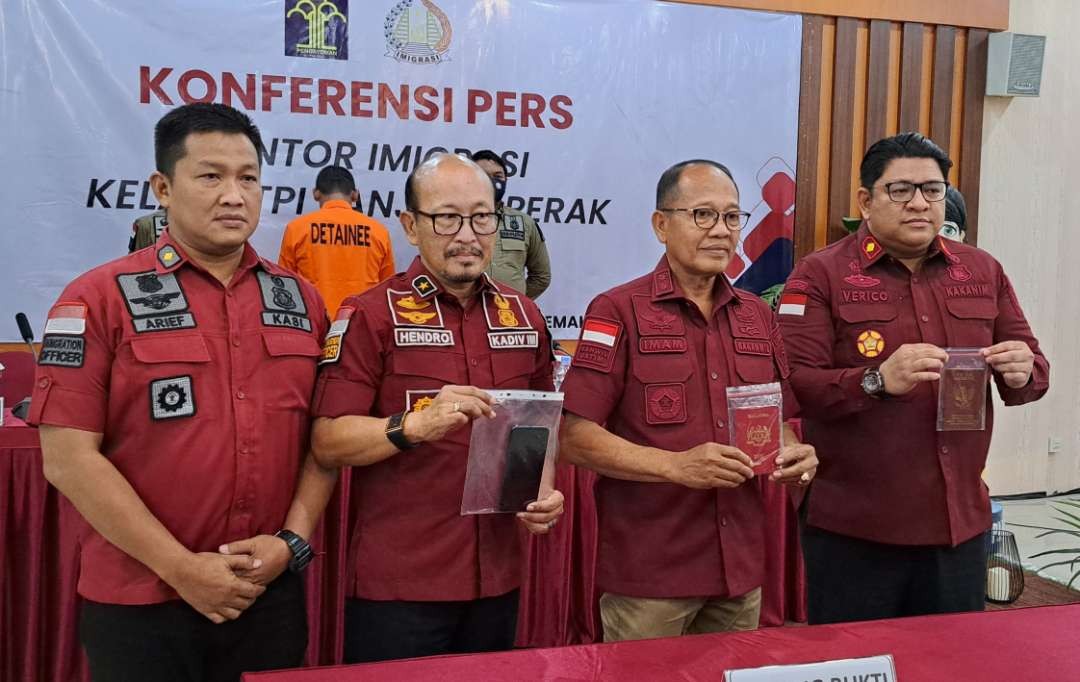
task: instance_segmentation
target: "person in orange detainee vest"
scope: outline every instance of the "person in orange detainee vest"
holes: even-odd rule
[[[327,166],[318,174],[313,195],[320,205],[319,210],[296,218],[288,224],[283,236],[279,258],[280,265],[306,278],[317,287],[324,299],[329,314],[332,318],[346,296],[362,293],[396,272],[389,233],[381,223],[353,209],[358,197],[354,179],[350,171],[340,166]]]

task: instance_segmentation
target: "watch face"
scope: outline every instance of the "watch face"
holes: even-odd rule
[[[862,382],[862,386],[865,392],[872,394],[879,392],[882,387],[881,375],[876,371],[872,371],[866,373],[863,377]]]

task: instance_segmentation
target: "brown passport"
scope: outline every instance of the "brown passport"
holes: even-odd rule
[[[985,405],[987,385],[987,373],[985,368],[974,369],[964,368],[946,368],[941,372],[939,408],[939,430],[946,431],[969,430],[982,430],[985,425]]]

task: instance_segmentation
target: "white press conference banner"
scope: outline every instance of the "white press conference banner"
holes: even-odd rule
[[[291,218],[317,208],[310,191],[318,170],[330,162],[351,167],[360,188],[362,209],[390,227],[400,269],[415,256],[398,223],[406,174],[433,151],[495,149],[511,164],[507,203],[534,215],[545,233],[553,269],[552,285],[539,301],[557,338],[576,338],[582,312],[594,294],[651,269],[662,251],[649,226],[657,178],[672,162],[701,157],[720,160],[732,168],[752,224],[729,275],[756,290],[782,279],[790,268],[801,31],[800,17],[646,0],[259,0],[156,2],[140,0],[2,0],[0,56],[0,340],[17,339],[14,312],[26,310],[37,330],[64,285],[80,273],[125,253],[133,219],[157,207],[146,180],[153,169],[152,124],[172,106],[193,101],[221,101],[249,112],[264,134],[262,219],[253,242],[262,255],[276,260],[282,229]]]

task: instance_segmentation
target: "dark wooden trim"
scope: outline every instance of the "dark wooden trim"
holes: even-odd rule
[[[833,83],[831,152],[830,156],[827,242],[832,243],[846,235],[841,219],[847,214],[851,201],[853,125],[856,81],[857,35],[859,20],[845,17],[837,18]]]
[[[979,195],[983,122],[983,112],[986,82],[988,31],[980,29],[968,30],[967,41],[963,101],[963,120],[961,138],[960,181],[960,191],[964,195],[967,209],[967,242],[977,244],[978,233]]]
[[[883,20],[872,20],[869,26],[869,54],[867,72],[867,110],[865,136],[866,146],[884,137],[887,129],[889,82],[890,41],[891,37],[891,22]]]
[[[902,34],[901,65],[901,82],[899,106],[899,132],[918,131],[920,119],[923,41],[923,24],[907,22],[903,25]]]
[[[814,251],[815,245],[816,200],[818,183],[817,173],[819,142],[821,127],[820,117],[823,37],[824,18],[819,16],[806,16],[803,22],[799,113],[798,118],[796,184],[796,197],[794,223],[794,254],[796,260]]]
[[[956,29],[952,27],[939,26],[936,30],[931,103],[931,124],[930,137],[943,149],[949,149],[951,136],[953,87]]]
[[[733,7],[769,11],[867,19],[880,19],[899,22],[914,21],[929,24],[984,28],[994,30],[1004,30],[1008,28],[1009,12],[1009,0],[885,0],[670,0],[668,1]]]

